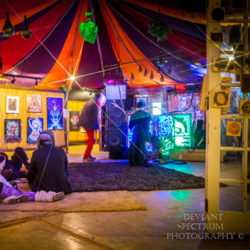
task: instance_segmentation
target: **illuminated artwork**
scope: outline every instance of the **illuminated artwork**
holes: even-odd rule
[[[162,145],[161,150],[161,154],[163,157],[163,158],[170,155],[170,150],[174,148],[175,144],[174,139],[174,137],[169,138],[165,137],[160,137],[161,145]]]
[[[175,145],[178,147],[190,147],[191,145],[191,115],[189,114],[176,114],[178,115],[174,115],[174,127]]]
[[[42,111],[41,95],[35,94],[28,94],[27,97],[27,112],[30,113],[41,113]]]
[[[79,131],[79,126],[77,126],[77,125],[79,121],[79,112],[77,111],[70,111],[69,113],[70,127],[70,131]]]
[[[17,142],[21,141],[21,120],[19,119],[5,119],[5,142]]]
[[[155,115],[161,115],[162,113],[162,106],[161,102],[153,102],[152,105],[152,114]]]
[[[7,96],[6,107],[6,113],[18,114],[19,112],[19,97]]]
[[[169,115],[162,115],[157,119],[159,119],[158,122],[159,136],[163,136],[168,137],[173,136],[174,132],[174,121],[173,116]]]
[[[48,97],[47,100],[47,125],[48,129],[53,130],[58,130],[63,129],[63,99],[61,98],[56,98]]]
[[[38,139],[38,138],[40,134],[43,130],[43,118],[27,118],[27,142],[30,143],[37,143]]]

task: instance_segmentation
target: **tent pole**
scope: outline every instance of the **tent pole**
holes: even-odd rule
[[[68,114],[64,116],[65,124],[65,134],[66,150],[66,154],[69,154],[69,127],[68,118],[69,120],[68,113],[68,99],[69,91],[66,91],[65,98],[66,96],[65,100],[65,104],[64,108],[67,113]]]

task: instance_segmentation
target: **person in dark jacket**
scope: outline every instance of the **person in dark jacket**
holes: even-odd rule
[[[34,151],[32,156],[30,165],[27,177],[31,190],[36,192],[42,190],[46,191],[63,192],[67,194],[71,193],[72,191],[70,183],[68,179],[68,169],[67,171],[68,164],[67,155],[61,147],[55,147],[54,134],[50,131],[44,131],[39,135],[38,142],[38,150]]]
[[[87,145],[83,158],[84,161],[94,161],[95,159],[91,154],[95,141],[94,136],[94,131],[99,129],[98,120],[98,106],[103,106],[105,103],[105,96],[102,94],[95,94],[95,96],[90,99],[85,105],[82,109],[79,119],[78,126],[80,126],[84,128],[87,134],[88,139],[87,140]]]
[[[130,166],[147,166],[147,159],[146,150],[145,146],[146,142],[150,140],[149,129],[150,121],[151,119],[151,115],[143,110],[145,106],[144,100],[143,102],[142,100],[137,103],[137,111],[131,115],[129,126],[130,129],[133,130],[132,141],[130,145],[129,152],[129,160]]]

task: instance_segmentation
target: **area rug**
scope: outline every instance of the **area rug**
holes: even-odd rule
[[[91,191],[100,191],[121,190],[134,191],[139,190],[143,191],[156,190],[172,190],[181,189],[204,188],[205,183],[204,178],[162,167],[157,165],[153,165],[150,167],[130,167],[127,162],[118,162],[120,163],[112,162],[88,162],[84,163],[71,163],[69,167],[69,177],[74,192]]]
[[[146,210],[146,208],[135,198],[127,191],[112,191],[108,192],[99,192],[73,193],[66,196],[63,200],[55,202],[28,202],[11,205],[8,205],[0,203],[0,211],[46,211],[69,212],[104,212],[121,211],[125,211]]]

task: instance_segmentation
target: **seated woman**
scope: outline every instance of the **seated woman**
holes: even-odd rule
[[[53,192],[40,191],[38,192],[27,192],[20,191],[16,189],[0,174],[0,198],[5,204],[13,204],[21,202],[30,201],[54,201],[59,200],[64,198],[64,193],[62,192],[57,192],[59,193]],[[0,173],[3,169],[6,163],[7,157],[0,155]]]
[[[146,143],[146,142],[150,140],[149,130],[149,126],[151,118],[151,115],[143,110],[145,106],[145,105],[144,101],[140,100],[137,104],[137,111],[131,115],[131,118],[129,124],[129,129],[133,130],[132,141],[130,145],[129,152],[129,160],[130,166],[147,166]]]
[[[67,194],[71,193],[72,191],[70,183],[68,179],[68,173],[67,169],[68,165],[67,155],[61,147],[55,147],[55,142],[53,133],[50,131],[44,131],[39,135],[38,142],[38,150],[34,151],[32,156],[30,165],[27,177],[31,190],[36,192],[41,190],[59,192],[63,192]]]

